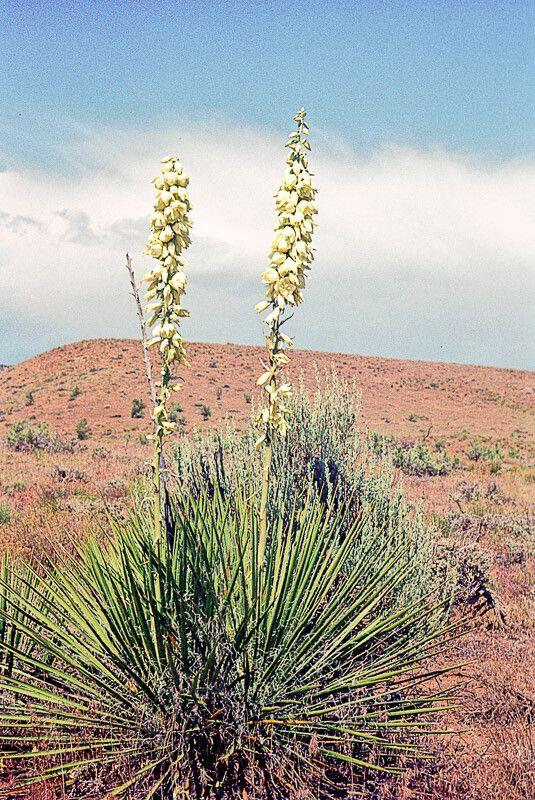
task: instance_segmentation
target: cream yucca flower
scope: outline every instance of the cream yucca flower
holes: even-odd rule
[[[265,339],[269,355],[269,365],[258,380],[258,385],[263,386],[268,396],[266,406],[260,409],[257,419],[260,434],[256,445],[269,444],[275,431],[284,436],[287,429],[290,411],[286,403],[291,391],[290,384],[278,382],[280,373],[289,360],[284,349],[292,345],[292,339],[281,331],[287,309],[296,306],[303,301],[302,292],[305,286],[307,272],[313,260],[312,237],[315,225],[314,217],[317,212],[315,201],[316,192],[309,169],[307,153],[310,149],[305,109],[301,109],[295,116],[296,129],[290,136],[286,146],[289,150],[287,165],[280,188],[275,196],[278,221],[269,256],[269,265],[262,275],[262,280],[266,287],[266,299],[255,306],[259,314],[269,310],[265,320],[270,329]]]
[[[182,306],[182,297],[185,292],[187,280],[185,271],[188,264],[182,253],[190,243],[189,233],[191,222],[188,216],[191,208],[187,191],[189,180],[180,161],[170,156],[162,159],[162,172],[152,180],[157,191],[151,223],[151,234],[145,252],[156,260],[156,265],[142,278],[148,285],[146,296],[148,303],[147,307],[148,325],[152,330],[149,346],[158,344],[162,359],[161,380],[157,383],[156,401],[153,413],[156,437],[160,444],[164,435],[173,430],[175,424],[168,419],[167,403],[172,390],[179,388],[172,385],[172,371],[174,366],[187,364],[186,352],[180,328],[180,320],[189,314]]]

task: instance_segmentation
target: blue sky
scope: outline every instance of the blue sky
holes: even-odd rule
[[[191,155],[192,192],[196,169],[200,223],[198,294],[192,277],[190,337],[253,342],[260,339],[254,320],[239,310],[258,298],[257,278],[274,218],[269,203],[284,158],[281,148],[294,110],[304,104],[309,112],[318,162],[320,225],[345,212],[347,251],[329,247],[328,232],[318,243],[318,276],[296,327],[299,345],[384,355],[533,367],[533,347],[529,340],[535,252],[527,231],[535,215],[525,204],[534,198],[535,130],[535,4],[521,0],[506,2],[366,2],[295,2],[94,2],[0,2],[1,34],[0,67],[0,177],[0,230],[7,236],[0,271],[18,274],[41,310],[33,314],[24,298],[3,293],[0,305],[1,361],[14,361],[78,336],[136,335],[125,304],[120,320],[113,316],[121,281],[108,278],[124,240],[111,239],[98,212],[98,192],[111,198],[118,181],[125,182],[125,212],[109,224],[130,219],[133,249],[142,247],[143,229],[142,184],[152,159],[157,170],[159,145],[179,149],[186,163]],[[250,262],[240,256],[238,232],[210,234],[231,205],[243,217],[242,204],[256,201],[267,216],[266,242],[250,246]],[[257,184],[228,185],[207,217],[211,175],[228,175],[226,164],[252,163],[261,158]],[[12,237],[48,242],[51,253],[36,272],[40,283],[32,285],[33,260],[14,251]],[[323,306],[327,275],[336,315],[319,336],[312,321]],[[375,244],[390,238],[388,219],[378,220],[379,208],[394,202],[390,212],[396,220],[390,247]],[[451,202],[452,194],[474,219],[474,238]],[[83,267],[85,291],[66,270],[73,256]],[[49,283],[57,281],[73,293],[55,301]],[[206,300],[228,307],[221,319],[206,308]],[[89,298],[99,298],[102,312],[84,312]],[[331,185],[351,177],[342,200]],[[416,246],[400,238],[420,212],[412,233]],[[499,238],[492,217],[510,220]],[[64,226],[75,217],[89,237]],[[366,203],[381,185],[386,203],[377,195],[372,209]],[[138,184],[133,159],[126,164],[126,150],[138,157]],[[426,210],[444,192],[431,221]],[[251,232],[264,236],[264,227],[251,223]],[[74,319],[69,321],[65,305],[72,305]],[[489,230],[494,250],[485,246]],[[21,186],[29,194],[21,205]],[[31,192],[37,182],[39,201]]]

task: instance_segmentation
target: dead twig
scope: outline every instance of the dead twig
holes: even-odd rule
[[[144,315],[139,293],[139,289],[137,285],[131,259],[128,253],[126,253],[126,267],[129,274],[132,293],[136,304],[137,314],[140,326],[143,349],[145,367],[150,396],[154,408],[156,405],[156,388],[153,377],[150,356],[147,344],[148,340]],[[173,528],[169,492],[169,476],[166,462],[163,452],[160,455],[160,473],[162,477],[164,492],[164,517],[169,540],[173,541]]]
[[[126,253],[126,267],[129,273],[130,281],[132,289],[132,295],[136,303],[137,314],[140,325],[142,340],[145,366],[150,395],[154,407],[156,404],[156,390],[152,374],[152,367],[149,353],[147,345],[147,335],[145,321],[139,294],[139,290],[136,281],[131,259],[128,253]]]

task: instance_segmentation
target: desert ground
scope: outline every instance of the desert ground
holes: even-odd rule
[[[455,798],[459,800],[528,800],[535,791],[533,708],[535,698],[534,609],[535,435],[535,372],[295,350],[291,361],[292,378],[301,375],[310,391],[324,371],[333,369],[351,382],[362,397],[362,430],[390,437],[406,446],[419,443],[448,454],[452,467],[443,475],[398,473],[411,502],[425,501],[426,513],[440,535],[466,556],[466,596],[455,612],[470,621],[471,631],[457,643],[451,656],[459,662],[463,706],[445,722],[454,732],[434,743],[437,760],[377,790],[384,798]],[[77,342],[0,370],[0,544],[14,553],[28,555],[70,538],[128,507],[133,486],[148,475],[151,450],[145,437],[151,432],[150,407],[141,343],[134,340],[103,339]],[[238,430],[249,419],[258,393],[255,386],[263,354],[262,348],[192,342],[188,347],[191,366],[182,372],[183,386],[178,398],[178,437],[230,421]],[[58,444],[49,450],[14,449],[8,445],[8,433],[20,419],[35,427],[46,421]],[[146,404],[141,417],[131,417],[134,399]],[[87,421],[80,439],[75,429],[83,418]]]

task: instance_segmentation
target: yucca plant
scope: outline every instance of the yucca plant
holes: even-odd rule
[[[109,539],[91,539],[76,556],[66,555],[30,574],[34,597],[50,598],[44,611],[19,584],[3,584],[8,602],[2,610],[3,619],[18,630],[31,647],[0,641],[0,651],[14,659],[13,670],[0,676],[0,719],[4,781],[0,796],[14,797],[45,781],[58,785],[69,798],[274,798],[348,797],[367,770],[394,771],[417,752],[414,736],[433,727],[428,718],[448,705],[443,697],[424,686],[437,672],[426,670],[422,663],[443,646],[445,631],[413,635],[434,612],[421,598],[407,607],[392,609],[387,600],[411,566],[395,552],[386,560],[363,552],[357,563],[349,559],[364,522],[356,519],[341,540],[344,509],[333,510],[309,494],[287,519],[281,514],[273,523],[262,566],[258,558],[259,518],[246,495],[228,499],[205,493],[196,498],[182,497],[174,509],[175,539],[171,550],[157,545],[145,516],[135,514],[127,525],[112,526]]]
[[[0,752],[2,775],[0,797],[33,796],[38,785],[48,784],[57,797],[76,799],[186,800],[320,800],[356,796],[369,772],[395,772],[418,753],[418,735],[433,729],[435,716],[449,707],[433,679],[448,671],[427,666],[455,627],[437,628],[438,607],[422,592],[399,594],[415,565],[409,540],[383,533],[380,512],[373,518],[381,540],[369,535],[372,503],[356,497],[349,482],[337,484],[331,473],[321,482],[305,460],[298,479],[299,461],[273,443],[288,434],[290,388],[280,376],[291,340],[281,332],[286,306],[298,305],[310,263],[315,194],[307,164],[307,127],[303,109],[296,115],[297,131],[290,135],[287,168],[277,199],[279,222],[264,280],[268,288],[259,312],[269,307],[267,344],[269,365],[259,383],[267,388],[267,405],[258,419],[264,456],[259,507],[254,475],[236,481],[224,492],[217,481],[189,492],[187,483],[172,500],[166,488],[166,537],[162,536],[161,470],[164,443],[174,427],[168,408],[174,382],[173,367],[187,362],[180,327],[185,282],[183,250],[189,243],[188,179],[176,158],[164,158],[162,174],[154,179],[157,194],[148,251],[158,263],[147,275],[151,344],[158,344],[162,357],[160,379],[153,387],[154,449],[151,516],[141,506],[128,521],[114,522],[71,552],[56,552],[53,559],[15,573],[7,563],[0,580]],[[285,469],[292,462],[293,483],[282,484],[273,470]]]

